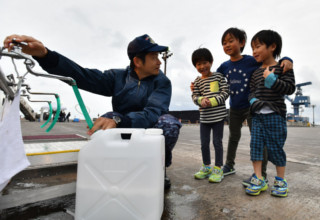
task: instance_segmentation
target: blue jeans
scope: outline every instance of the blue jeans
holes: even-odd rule
[[[206,166],[211,164],[210,145],[210,133],[212,129],[213,139],[213,144],[215,151],[215,166],[219,166],[219,167],[223,165],[223,146],[222,142],[224,125],[224,120],[221,121],[213,123],[200,123],[200,129],[201,147],[203,162]]]

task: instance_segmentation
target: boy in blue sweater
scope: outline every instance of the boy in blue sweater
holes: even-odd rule
[[[251,117],[249,113],[250,104],[248,100],[249,90],[249,84],[252,73],[262,65],[259,63],[251,56],[241,54],[245,46],[247,37],[245,32],[237,28],[230,28],[225,31],[221,39],[223,47],[225,53],[230,56],[230,60],[223,62],[217,70],[217,72],[224,74],[230,87],[230,100],[229,123],[229,138],[226,162],[223,168],[224,175],[234,174],[235,170],[234,168],[237,148],[241,135],[241,129],[243,123],[246,119],[251,131]],[[284,69],[284,72],[292,68],[292,61],[282,59],[281,65]],[[266,150],[265,148],[264,158],[262,166],[262,174],[266,180],[267,154]],[[244,186],[249,186],[250,184],[251,177],[242,182]]]

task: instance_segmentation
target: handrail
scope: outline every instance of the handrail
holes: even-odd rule
[[[22,86],[25,86],[27,91],[31,94],[38,95],[54,95],[57,101],[57,109],[61,109],[60,105],[60,101],[58,101],[59,95],[55,93],[51,93],[37,92],[31,92],[31,87],[27,84],[22,84]],[[48,119],[41,127],[42,128],[47,125],[51,118],[52,112],[53,111],[52,109],[51,102],[48,102],[50,110],[49,116]],[[59,117],[55,117],[52,123],[51,129],[47,129],[46,132],[48,132],[53,128],[57,121]],[[60,111],[58,112],[55,113],[59,115],[60,115]],[[29,98],[28,99],[30,102]]]
[[[50,130],[53,128],[57,121],[59,117],[61,108],[60,107],[60,99],[58,95],[56,96],[57,102],[57,110],[53,121],[50,126],[46,129],[46,132],[52,131]],[[31,100],[29,95],[23,94],[20,95],[22,96],[26,96],[29,101],[32,102],[45,102],[49,103],[51,101],[39,100]]]
[[[61,111],[60,106],[60,100],[59,96],[56,97],[57,103],[57,110],[54,118],[52,123],[51,124],[47,129],[46,132],[49,132],[54,126],[58,119],[60,114],[60,109]]]
[[[89,115],[82,99],[78,88],[76,85],[73,85],[72,87],[78,101],[80,107],[82,111],[89,128],[91,129],[93,127],[93,123]]]
[[[93,127],[93,123],[89,115],[85,106],[82,98],[78,88],[76,82],[73,78],[69,77],[63,77],[52,74],[44,74],[33,71],[31,67],[34,63],[32,64],[33,63],[27,64],[29,63],[25,62],[27,69],[30,73],[36,76],[40,76],[45,77],[58,79],[63,81],[67,83],[71,86],[72,86],[74,92],[81,109],[81,110],[90,129]]]
[[[44,127],[50,122],[53,110],[52,109],[51,102],[48,102],[49,106],[49,115],[47,120],[44,124],[39,127],[43,128]]]
[[[7,97],[12,100],[14,99],[14,93],[10,87],[9,86],[4,74],[1,69],[0,67],[0,89],[3,90]]]

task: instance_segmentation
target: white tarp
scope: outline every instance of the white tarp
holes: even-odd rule
[[[7,99],[5,102],[3,110],[0,116],[0,192],[5,187],[12,177],[30,165],[30,164],[26,156],[23,142],[22,138],[20,118],[20,111],[19,107],[20,99],[20,92],[18,92],[11,104]]]

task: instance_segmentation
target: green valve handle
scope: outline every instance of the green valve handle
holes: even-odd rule
[[[88,126],[90,130],[93,126],[93,123],[88,113],[81,96],[78,88],[77,85],[72,85],[72,87],[76,96],[78,102],[80,106],[82,112],[88,125]]]
[[[42,128],[46,126],[49,122],[51,119],[52,113],[52,109],[51,102],[48,102],[49,106],[49,115],[47,121],[40,127]]]
[[[57,106],[57,110],[53,121],[49,127],[46,131],[47,132],[48,132],[53,128],[59,117],[60,113],[60,108],[61,110],[60,103],[60,99],[58,95],[56,93]]]

